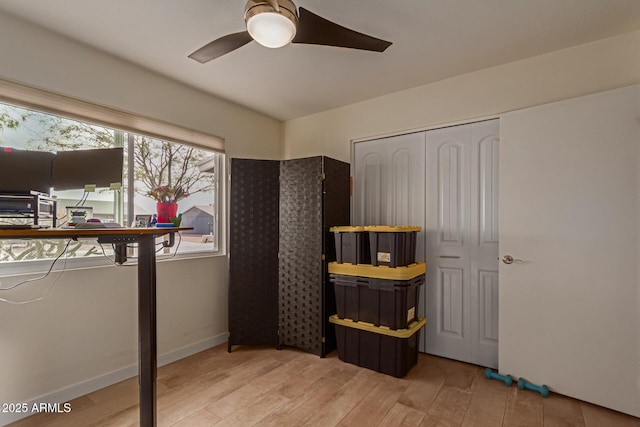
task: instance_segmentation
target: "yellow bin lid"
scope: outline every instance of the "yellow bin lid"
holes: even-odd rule
[[[328,272],[334,274],[384,279],[395,280],[409,280],[426,273],[426,265],[423,261],[406,266],[397,267],[381,266],[375,266],[368,264],[356,264],[358,265],[344,263],[330,262],[328,265]]]
[[[366,229],[362,226],[332,226],[334,227],[330,227],[330,232],[362,232]]]
[[[423,229],[419,226],[389,226],[379,225],[377,226],[365,226],[364,229],[365,231],[380,232],[419,232]]]
[[[350,319],[341,319],[336,315],[330,316],[329,321],[334,324],[366,331],[398,338],[410,338],[426,324],[426,318],[418,318],[418,320],[410,323],[407,329],[401,329],[393,330],[385,326],[376,326],[370,323],[364,322],[357,322]]]

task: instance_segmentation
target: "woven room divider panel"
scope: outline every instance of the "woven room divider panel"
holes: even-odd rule
[[[350,224],[350,165],[324,156],[323,160],[324,172],[323,192],[324,196],[323,214],[324,250],[323,278],[324,298],[323,311],[325,346],[324,355],[336,348],[336,338],[334,325],[328,321],[330,316],[337,313],[334,286],[329,282],[328,263],[336,260],[335,243],[333,233],[329,232],[330,227]]]
[[[322,354],[322,320],[323,248],[322,217],[323,207],[322,180],[322,159],[318,157],[283,161],[280,168],[280,178],[281,198],[280,202],[279,305],[280,344],[297,347],[315,354]]]
[[[279,197],[279,162],[266,160],[231,159],[230,205],[229,280],[228,318],[229,322],[229,330],[228,351],[234,344],[259,345],[263,344],[278,345],[278,261]]]
[[[325,157],[313,157],[283,161],[280,170],[280,237],[279,272],[280,276],[279,291],[279,332],[280,344],[299,348],[323,357],[335,348],[335,333],[327,318],[335,313],[335,299],[332,285],[328,282],[327,262],[336,259],[333,237],[329,232],[330,226],[349,224],[349,188],[349,164]]]
[[[230,231],[229,347],[238,344],[273,344],[296,347],[323,357],[335,348],[335,333],[327,318],[336,312],[332,285],[328,281],[327,263],[335,259],[334,241],[328,227],[349,224],[350,164],[325,157],[318,157],[280,161],[264,161],[233,159],[231,164]],[[266,218],[262,220],[254,214],[263,211]],[[256,308],[261,302],[269,307]],[[252,299],[250,304],[244,303],[247,298]],[[271,309],[275,297],[275,312]]]

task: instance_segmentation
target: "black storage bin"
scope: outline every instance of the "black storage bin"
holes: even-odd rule
[[[362,226],[339,226],[329,228],[334,235],[336,254],[336,261],[339,263],[362,264],[371,264],[370,257],[369,237]]]
[[[391,329],[404,329],[413,321],[417,320],[417,306],[419,299],[420,286],[425,283],[425,273],[408,280],[395,280],[331,274],[330,279],[335,288],[337,316],[342,319],[347,318],[357,321],[363,321],[378,326],[385,326]]]
[[[406,266],[415,263],[416,243],[416,238],[417,232],[421,231],[421,227],[403,226],[366,226],[365,229],[369,234],[369,240],[371,256],[371,263],[376,266],[381,265],[392,267]]]
[[[335,326],[339,360],[399,378],[406,376],[410,369],[417,364],[419,341],[418,331],[426,324],[424,317],[410,324],[409,328],[395,331],[384,327],[378,327],[362,322],[357,322],[347,319],[340,319],[335,315],[329,319]]]

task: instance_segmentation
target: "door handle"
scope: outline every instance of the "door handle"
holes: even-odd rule
[[[518,263],[522,263],[527,261],[523,259],[517,259],[510,255],[504,255],[502,259],[502,261],[506,264],[511,264],[515,262]]]
[[[439,256],[439,258],[454,259],[459,259],[462,257],[460,256],[446,255],[443,255]]]

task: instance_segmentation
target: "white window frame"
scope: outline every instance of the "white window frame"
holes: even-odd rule
[[[225,168],[226,162],[224,138],[169,123],[163,121],[76,99],[63,95],[3,79],[0,79],[0,101],[5,103],[54,115],[120,130],[161,140],[183,144],[220,153],[218,157],[218,165],[216,184],[216,214],[217,250],[198,251],[181,254],[158,254],[158,261],[162,262],[172,260],[222,256],[226,255],[226,243],[223,233],[226,216],[225,200],[226,178]],[[10,276],[26,274],[31,275],[46,272],[54,259],[7,262],[2,263],[2,276]],[[89,268],[98,268],[113,265],[112,261],[99,256],[94,257],[76,257],[66,259],[66,270]],[[58,260],[52,271],[57,271],[65,262],[64,256]],[[132,259],[129,265],[135,265],[135,261]]]

